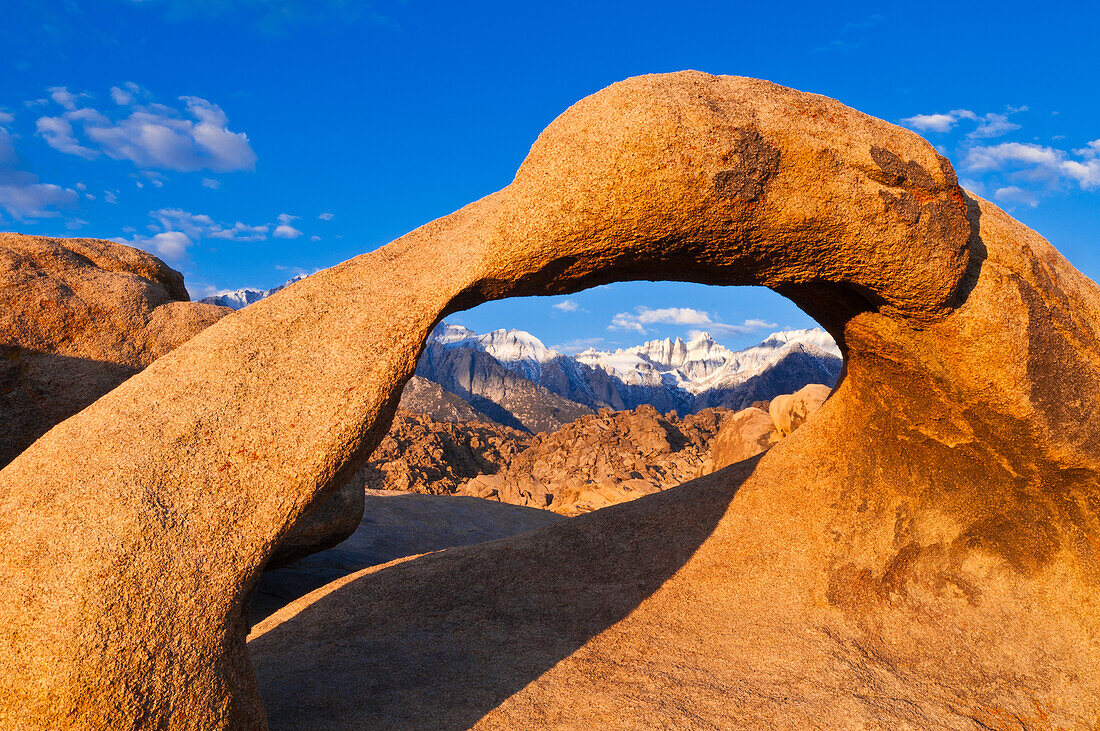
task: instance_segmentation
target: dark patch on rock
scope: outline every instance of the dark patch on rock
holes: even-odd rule
[[[763,138],[755,128],[750,128],[744,132],[731,154],[723,156],[723,162],[728,162],[729,158],[736,157],[736,166],[718,171],[712,179],[711,194],[718,199],[747,202],[757,199],[764,191],[767,181],[775,174],[779,164],[779,150]]]
[[[881,171],[880,175],[872,175],[873,178],[884,184],[892,187],[934,189],[935,182],[931,175],[916,161],[903,162],[899,156],[890,150],[877,146],[872,146],[870,152],[872,158]]]

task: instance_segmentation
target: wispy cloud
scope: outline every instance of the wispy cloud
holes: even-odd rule
[[[1094,140],[1081,148],[1070,150],[1034,142],[1008,141],[991,144],[987,141],[1023,129],[1011,116],[1029,111],[1027,106],[1006,106],[1004,112],[979,114],[967,109],[958,109],[943,113],[921,114],[901,119],[901,123],[923,133],[941,135],[965,132],[957,141],[954,156],[958,168],[968,176],[961,183],[969,189],[981,194],[988,189],[993,191],[992,197],[1003,204],[1036,207],[1044,196],[1076,189],[1087,191],[1100,188],[1100,140]],[[936,147],[946,154],[949,148],[941,142]],[[1053,139],[1064,139],[1060,134]]]
[[[590,337],[588,338],[579,338],[566,342],[552,345],[551,348],[559,352],[572,355],[600,345],[606,340],[601,337]]]
[[[30,218],[53,217],[59,215],[60,210],[74,207],[79,201],[78,191],[47,183],[42,183],[36,175],[21,169],[13,137],[4,126],[14,121],[14,115],[0,111],[0,208],[15,220],[23,221]]]
[[[111,96],[116,105],[109,114],[90,106],[80,106],[88,95],[71,93],[66,87],[54,87],[49,90],[52,101],[62,109],[59,114],[42,116],[37,121],[38,135],[59,152],[92,159],[104,154],[113,159],[130,161],[138,167],[185,172],[204,170],[225,172],[254,169],[257,158],[245,133],[229,130],[227,115],[219,106],[199,97],[181,95],[182,109],[154,103],[137,103],[150,96],[143,88],[131,82],[121,87],[112,87]]]
[[[273,235],[275,238],[288,239],[295,239],[301,237],[304,233],[290,224],[299,217],[283,213],[277,216],[278,224],[275,228]]]
[[[749,319],[740,324],[725,323],[703,311],[692,308],[682,308],[676,307],[652,309],[645,306],[638,306],[633,313],[625,312],[616,314],[608,326],[609,331],[635,332],[642,335],[649,334],[646,326],[655,324],[703,326],[713,334],[721,336],[744,334],[767,328],[773,328],[777,325],[758,319]],[[692,332],[699,332],[699,328]]]
[[[328,212],[322,212],[318,217],[319,220],[326,221],[332,221],[335,217],[334,213]]]
[[[583,311],[575,300],[568,299],[552,305],[553,308],[562,312],[576,312],[579,310]]]
[[[111,240],[150,252],[171,263],[177,263],[186,259],[188,249],[192,246],[193,242],[188,236],[181,232],[175,231],[170,231],[147,236],[136,234],[130,239],[118,237]]]

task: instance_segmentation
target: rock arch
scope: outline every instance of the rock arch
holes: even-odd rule
[[[311,277],[216,324],[43,437],[0,473],[0,721],[14,726],[263,727],[264,713],[246,651],[243,605],[274,544],[355,470],[382,436],[430,328],[446,314],[491,298],[568,292],[617,279],[682,279],[714,284],[764,284],[794,299],[839,339],[847,359],[845,379],[820,417],[752,466],[718,473],[701,486],[614,509],[606,526],[647,519],[653,505],[689,506],[709,489],[740,485],[667,583],[682,595],[677,605],[663,585],[633,612],[688,644],[702,638],[675,618],[687,592],[704,606],[757,612],[738,639],[723,634],[718,661],[684,654],[668,666],[741,685],[693,689],[704,718],[736,690],[754,718],[791,721],[816,704],[834,707],[833,721],[894,719],[962,726],[964,720],[1035,714],[1080,721],[1100,699],[1095,597],[1098,569],[1098,411],[1097,289],[1034,233],[960,189],[950,165],[918,136],[820,97],[753,80],[688,72],[626,80],[579,102],[546,128],[510,186],[375,251]],[[558,719],[591,719],[616,707],[625,725],[684,705],[647,705],[621,690],[647,674],[637,647],[647,632],[625,620],[585,645],[590,657],[625,656],[621,682],[588,704],[568,703],[554,690],[586,673],[574,656],[540,677],[493,717],[506,726],[516,710],[557,704]],[[797,704],[773,700],[786,661],[826,675],[821,685],[793,686]],[[953,644],[961,649],[952,668],[935,655]],[[788,650],[806,641],[802,659]]]

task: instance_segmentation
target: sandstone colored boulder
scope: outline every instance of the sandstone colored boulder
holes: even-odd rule
[[[725,418],[710,445],[710,451],[697,472],[699,476],[709,474],[730,465],[753,457],[767,450],[776,444],[782,437],[776,429],[768,412],[764,409],[754,406],[737,412]]]
[[[753,80],[688,72],[629,79],[576,103],[542,133],[511,185],[369,254],[315,275],[216,323],[35,442],[0,472],[0,725],[11,727],[263,728],[268,716],[275,727],[804,727],[863,728],[1090,727],[1100,704],[1100,614],[1095,610],[1100,568],[1100,290],[1038,235],[960,188],[949,163],[917,135],[819,97]],[[846,356],[844,378],[816,417],[764,454],[671,490],[499,541],[460,547],[352,574],[290,605],[259,625],[248,648],[244,606],[271,551],[300,517],[352,475],[383,437],[429,330],[445,315],[491,298],[570,292],[621,278],[766,285],[789,297],[830,331]]]
[[[74,414],[135,373],[228,313],[228,309],[189,302],[182,275],[148,253],[117,243],[91,239],[53,239],[0,232],[0,420],[5,424],[0,434],[0,466],[5,465],[54,425]]]
[[[230,312],[229,308],[190,302],[182,275],[150,254],[122,244],[94,239],[55,239],[0,232],[0,425],[0,467],[7,464],[50,428],[74,414]],[[337,544],[355,530],[363,513],[362,480],[347,484],[304,520],[281,542],[268,564],[274,567]]]
[[[768,412],[775,428],[781,436],[788,436],[811,416],[819,410],[832,391],[830,387],[820,384],[809,384],[793,394],[786,394],[778,396],[769,403]]]

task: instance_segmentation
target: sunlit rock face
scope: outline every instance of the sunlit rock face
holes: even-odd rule
[[[824,98],[749,79],[684,73],[627,79],[575,104],[542,133],[510,186],[369,254],[315,275],[225,318],[57,427],[0,471],[0,668],[0,720],[7,726],[245,727],[409,727],[927,727],[1090,726],[1100,704],[1098,583],[1100,407],[1099,291],[1038,235],[960,188],[949,164],[918,136]],[[818,414],[763,455],[667,491],[507,539],[435,553],[351,575],[291,604],[258,626],[246,647],[243,604],[274,545],[311,506],[345,481],[381,440],[427,336],[445,315],[491,298],[569,292],[616,280],[650,278],[768,286],[791,298],[831,333],[846,357],[843,378]]]

